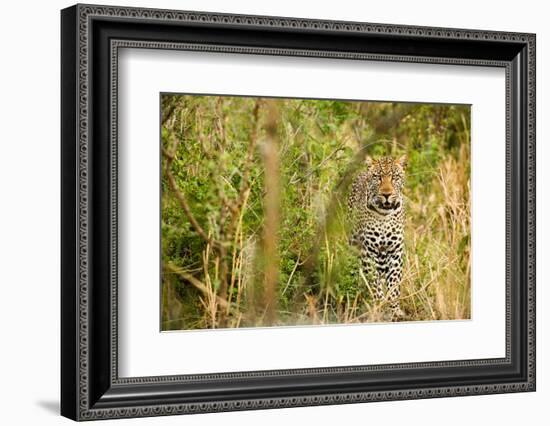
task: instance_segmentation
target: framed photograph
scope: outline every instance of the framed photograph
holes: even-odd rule
[[[62,289],[61,413],[68,418],[84,420],[471,395],[535,390],[535,35],[502,32],[84,5],[77,5],[61,11],[62,87]]]

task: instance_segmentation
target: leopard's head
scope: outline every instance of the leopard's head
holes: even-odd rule
[[[406,156],[397,158],[389,157],[383,157],[376,159],[367,157],[366,161],[367,165],[367,203],[369,208],[383,215],[393,214],[400,211],[403,205],[403,196],[402,192],[404,184],[406,161]]]

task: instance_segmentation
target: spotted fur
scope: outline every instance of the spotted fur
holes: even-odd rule
[[[348,202],[348,206],[352,222],[352,231],[350,243],[358,248],[360,252],[361,267],[368,284],[372,291],[375,301],[380,302],[387,300],[389,304],[391,317],[395,320],[403,315],[399,302],[401,281],[403,272],[404,228],[405,213],[403,196],[402,192],[404,184],[406,159],[403,157],[396,159],[392,157],[383,157],[376,160],[367,157],[367,170],[359,174],[353,182]]]

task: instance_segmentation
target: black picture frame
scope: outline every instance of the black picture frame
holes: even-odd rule
[[[61,293],[61,414],[75,420],[83,420],[240,410],[529,391],[535,391],[535,39],[534,34],[252,16],[89,5],[76,5],[61,11],[61,113],[62,270]],[[119,378],[117,371],[117,284],[116,279],[117,233],[116,200],[117,187],[116,126],[117,49],[124,46],[164,49],[178,49],[318,57],[500,67],[506,69],[506,230],[506,358],[366,366],[352,366],[179,376]]]

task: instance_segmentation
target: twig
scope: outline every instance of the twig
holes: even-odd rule
[[[300,254],[298,254],[298,257],[295,265],[294,266],[293,270],[292,270],[286,285],[285,286],[282,292],[282,295],[284,295],[288,288],[290,284],[294,274],[300,264]]]
[[[178,147],[176,142],[175,146],[169,151],[163,148],[162,152],[166,159],[166,164],[165,171],[170,187],[184,212],[195,231],[208,243],[218,248],[222,246],[220,242],[215,240],[208,236],[204,229],[203,229],[194,216],[184,195],[179,189],[174,177],[170,169],[172,163],[175,157],[175,149]]]
[[[188,273],[184,270],[170,263],[165,263],[164,268],[169,272],[174,273],[178,275],[183,279],[188,282],[206,296],[210,296],[211,292],[209,291],[207,286],[201,281],[192,275]],[[215,297],[217,302],[222,308],[227,309],[229,304],[226,300],[216,295]]]

